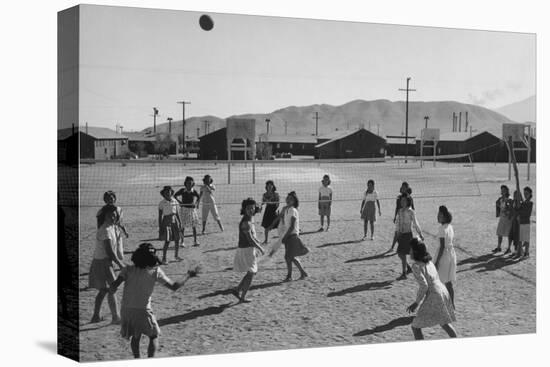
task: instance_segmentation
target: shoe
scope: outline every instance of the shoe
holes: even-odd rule
[[[501,251],[503,250],[499,247],[496,248],[491,251],[494,253],[496,253]]]
[[[370,240],[373,241],[374,241],[374,236],[371,236]]]
[[[184,260],[182,259],[184,258],[182,258],[178,256],[177,257],[176,255],[175,260],[179,262]]]
[[[318,232],[323,232],[324,231],[323,227],[322,227],[318,229]]]
[[[407,264],[407,269],[406,274],[408,274],[412,273],[412,268],[408,265]]]
[[[362,237],[361,241],[365,241],[367,238],[366,234],[365,236]]]
[[[529,252],[525,252],[523,256],[523,258],[528,258],[529,256]]]
[[[329,231],[329,227],[327,227],[325,231],[328,232]]]
[[[512,252],[511,251],[509,248],[504,252],[504,255],[506,255]]]
[[[198,247],[201,245],[197,242],[195,243],[194,243],[193,247]]]
[[[284,282],[288,282],[292,281],[292,278],[291,277],[287,277],[282,281]]]
[[[310,276],[306,273],[303,273],[300,277],[299,279],[302,280],[307,278],[308,277]]]
[[[402,274],[395,280],[403,280],[407,279],[407,275],[406,274]]]

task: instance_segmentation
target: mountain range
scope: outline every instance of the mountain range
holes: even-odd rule
[[[536,96],[532,96],[520,101],[495,109],[495,111],[515,121],[520,122],[531,122],[536,123]]]
[[[362,126],[381,136],[392,135],[403,135],[405,128],[405,101],[391,101],[382,99],[372,101],[356,100],[337,106],[325,104],[318,104],[306,106],[290,106],[267,113],[232,115],[227,118],[252,118],[256,120],[256,131],[264,134],[267,130],[266,119],[269,119],[270,134],[306,135],[315,133],[315,114],[318,113],[318,135],[328,134],[336,130],[348,130]],[[465,125],[467,111],[468,119],[473,132],[488,131],[498,136],[502,135],[502,124],[516,122],[509,116],[480,106],[452,101],[431,101],[429,102],[409,102],[409,136],[419,136],[421,129],[425,127],[425,116],[429,116],[428,127],[440,128],[442,134],[452,131],[452,121],[453,111],[458,116],[462,111],[462,129]],[[196,137],[198,128],[200,137],[206,133],[206,125],[204,121],[208,121],[208,132],[214,131],[225,126],[225,119],[215,116],[202,116],[186,118],[186,137]],[[172,122],[172,132],[180,133],[182,129],[182,120]],[[157,124],[157,132],[168,132],[168,123]],[[154,130],[150,127],[142,131],[149,134]],[[504,111],[513,111],[511,107]]]

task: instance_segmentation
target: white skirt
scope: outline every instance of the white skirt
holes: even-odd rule
[[[234,265],[233,270],[237,272],[249,272],[256,273],[258,270],[256,253],[256,249],[253,247],[249,247],[245,248],[237,248],[234,260]]]
[[[452,282],[456,282],[456,269],[457,265],[456,264],[457,260],[455,251],[453,247],[443,249],[443,253],[439,262],[438,273],[440,279],[442,283]],[[436,257],[437,260],[438,253]]]

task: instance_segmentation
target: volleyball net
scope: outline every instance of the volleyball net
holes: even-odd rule
[[[372,179],[381,200],[394,199],[402,182],[407,181],[412,188],[414,197],[439,197],[480,196],[480,190],[472,163],[467,154],[431,157],[388,158],[325,160],[222,161],[161,160],[157,161],[130,160],[126,161],[82,161],[79,167],[79,192],[66,193],[73,197],[78,194],[80,207],[99,207],[103,205],[103,193],[109,190],[116,191],[118,202],[125,206],[157,206],[162,198],[159,193],[163,186],[169,185],[176,191],[183,186],[186,177],[193,177],[197,191],[203,183],[202,178],[208,174],[213,178],[216,187],[215,198],[218,205],[239,204],[244,198],[252,197],[259,201],[265,191],[265,181],[273,180],[279,193],[285,194],[296,190],[301,202],[317,202],[319,189],[323,175],[329,174],[333,191],[333,201],[352,201],[361,200],[368,180]],[[63,190],[63,173],[60,172],[60,190]]]

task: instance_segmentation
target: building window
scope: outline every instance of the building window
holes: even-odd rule
[[[278,148],[280,148],[280,143],[277,143],[276,146]]]
[[[291,142],[289,145],[290,150],[291,149],[293,149],[293,145]]]
[[[302,144],[302,150],[305,150],[305,144]]]

